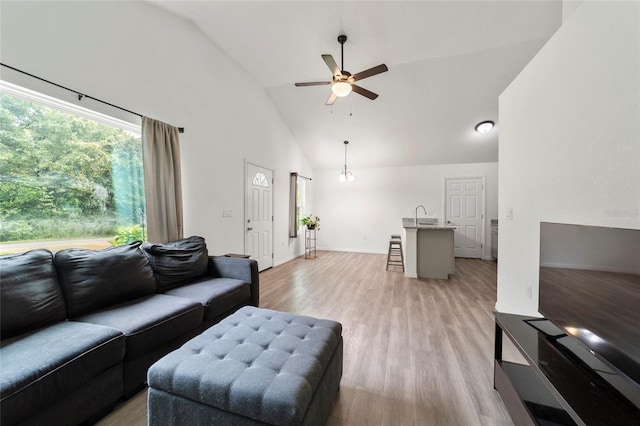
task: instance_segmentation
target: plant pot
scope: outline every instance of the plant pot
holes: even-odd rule
[[[316,225],[307,225],[307,229],[312,230],[316,228]]]

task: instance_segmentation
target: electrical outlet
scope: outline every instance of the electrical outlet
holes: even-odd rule
[[[532,300],[532,294],[533,294],[532,290],[532,286],[530,285],[528,286],[527,287],[527,298],[530,300]]]
[[[505,219],[508,220],[513,220],[513,208],[508,208],[506,214]]]

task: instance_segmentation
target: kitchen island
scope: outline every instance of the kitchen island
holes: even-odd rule
[[[403,220],[403,225],[405,233],[405,276],[411,278],[425,278],[448,279],[450,274],[455,273],[454,241],[454,227],[423,224],[419,219],[417,223]]]

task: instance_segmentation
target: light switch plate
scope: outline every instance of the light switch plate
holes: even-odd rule
[[[232,217],[232,209],[223,209],[222,214],[223,217]]]

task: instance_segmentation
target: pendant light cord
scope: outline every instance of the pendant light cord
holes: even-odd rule
[[[347,149],[348,141],[344,141],[345,151],[345,162],[344,171],[345,177],[347,174]]]

